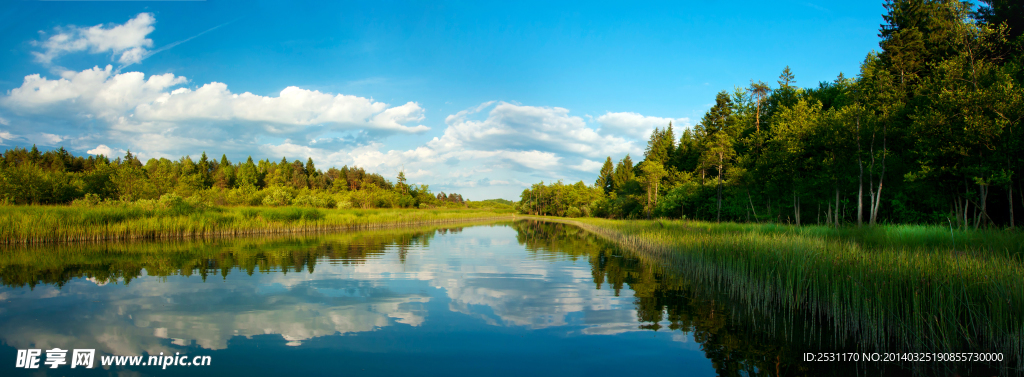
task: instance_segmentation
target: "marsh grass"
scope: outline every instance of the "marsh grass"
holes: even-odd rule
[[[303,233],[340,230],[365,229],[422,224],[436,224],[485,219],[511,219],[511,211],[454,209],[387,209],[365,210],[321,209],[301,207],[213,207],[195,206],[184,203],[156,204],[130,204],[85,207],[69,206],[0,206],[0,244],[160,239],[202,237],[228,235],[257,235],[281,233]]]
[[[258,236],[160,240],[156,241],[119,241],[96,243],[85,242],[57,244],[25,244],[9,245],[0,255],[0,284],[14,287],[52,284],[59,287],[75,278],[87,278],[99,284],[112,283],[127,284],[144,273],[150,276],[186,276],[201,275],[204,280],[209,276],[219,275],[225,279],[231,272],[255,273],[313,271],[319,263],[359,264],[394,249],[401,251],[415,245],[427,246],[438,232],[457,231],[463,227],[501,224],[493,221],[470,221],[452,225],[426,225],[345,232],[334,232],[310,235],[283,233]]]
[[[794,227],[779,225],[720,224],[680,221],[624,221],[586,219],[568,222],[615,241],[649,263],[670,267],[698,284],[721,291],[751,310],[767,313],[803,314],[835,331],[836,339],[852,338],[863,349],[899,352],[1001,352],[1020,363],[1024,344],[1024,272],[1021,261],[1024,235],[1015,232],[989,231],[955,233],[956,252],[947,228],[916,226],[891,226],[868,229],[834,229],[826,227]]]

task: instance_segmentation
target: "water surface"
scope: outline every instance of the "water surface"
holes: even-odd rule
[[[657,263],[647,263],[578,228],[560,224],[520,221],[485,225],[384,230],[299,237],[248,238],[140,243],[84,244],[2,250],[0,260],[0,375],[272,375],[295,374],[371,376],[400,375],[433,376],[483,375],[506,376],[685,375],[689,376],[900,375],[914,372],[916,367],[881,363],[803,363],[804,352],[865,352],[854,339],[834,336],[826,320],[785,312],[759,311],[730,299],[728,287],[706,287],[692,282]],[[95,349],[98,357],[113,355],[166,355],[211,356],[210,366],[113,366],[85,370],[64,365],[54,369],[14,369],[17,349],[56,349]],[[992,369],[959,366],[952,370],[924,366],[918,373],[954,372],[960,375],[992,375]]]
[[[6,286],[0,289],[0,374],[116,374],[129,371],[142,374],[239,375],[299,373],[355,375],[587,375],[637,372],[699,375],[716,375],[715,370],[690,331],[651,331],[651,327],[668,328],[668,319],[646,320],[638,312],[634,288],[619,275],[629,274],[630,265],[608,244],[587,241],[590,248],[572,254],[530,244],[528,235],[507,224],[461,228],[373,232],[304,238],[115,245],[105,248],[40,252],[30,256],[9,255],[1,275]],[[64,365],[56,369],[14,370],[16,349],[96,349],[99,355],[210,355],[213,365],[196,367],[168,366],[109,367],[85,371]],[[598,255],[605,267],[592,265],[590,255]],[[602,271],[613,264],[620,272]]]

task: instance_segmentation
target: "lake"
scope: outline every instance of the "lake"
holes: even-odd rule
[[[769,315],[748,310],[713,289],[697,286],[659,266],[646,264],[593,235],[568,225],[520,221],[452,227],[431,227],[317,235],[138,243],[86,244],[5,250],[0,272],[0,375],[29,375],[337,375],[370,376],[537,375],[582,376],[641,373],[655,375],[863,375],[903,373],[909,370],[894,363],[802,362],[804,352],[858,352],[850,341],[829,336],[829,330],[797,316]],[[111,356],[142,356],[140,364],[158,360],[172,364],[197,362],[209,365],[98,365]],[[71,368],[74,349],[95,350],[94,369]],[[39,349],[38,369],[16,368],[19,350]],[[66,350],[65,365],[49,368],[46,351],[55,348]]]

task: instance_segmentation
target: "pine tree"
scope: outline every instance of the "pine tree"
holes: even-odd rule
[[[600,174],[594,186],[602,190],[607,194],[612,192],[615,188],[613,179],[614,165],[610,156],[606,158],[606,160],[600,172]]]

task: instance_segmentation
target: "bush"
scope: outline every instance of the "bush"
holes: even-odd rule
[[[293,200],[293,205],[320,208],[332,208],[336,207],[336,203],[335,199],[326,193],[318,192],[310,192],[299,196]]]
[[[226,200],[229,204],[236,205],[257,206],[261,204],[265,196],[265,192],[261,191],[254,186],[250,185],[245,185],[238,188],[230,190],[226,196]]]
[[[583,214],[582,213],[577,207],[570,207],[567,211],[566,213],[566,217],[574,218],[579,217]]]
[[[280,187],[274,187],[266,190],[266,196],[262,199],[262,204],[268,206],[282,206],[291,204],[292,197],[291,193],[284,189]]]
[[[164,208],[169,214],[181,216],[188,215],[202,210],[202,207],[198,208],[197,209],[196,200],[189,200],[173,193],[168,193],[160,197],[159,202],[160,206]]]
[[[103,200],[100,196],[94,193],[86,193],[83,198],[76,199],[71,202],[72,206],[76,206],[89,207],[98,205]]]

